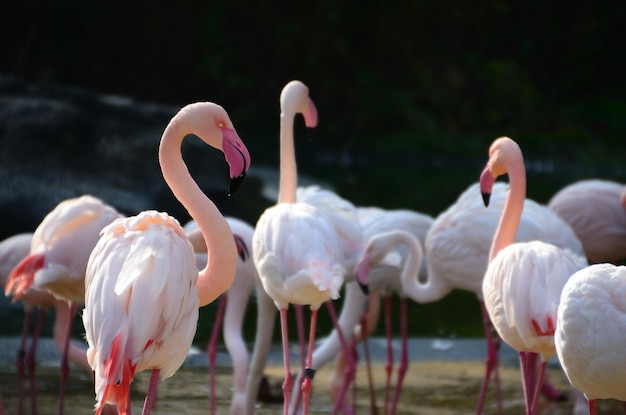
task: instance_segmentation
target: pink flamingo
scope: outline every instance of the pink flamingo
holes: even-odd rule
[[[516,142],[507,137],[501,137],[493,142],[489,150],[489,159],[480,179],[481,192],[487,206],[495,178],[508,172],[510,188],[491,246],[488,267],[483,280],[483,292],[485,307],[500,337],[519,353],[527,415],[536,413],[539,392],[548,359],[556,354],[554,339],[556,315],[562,288],[572,274],[586,265],[584,258],[567,250],[539,241],[514,243],[524,207],[526,191],[526,177],[522,153]],[[536,358],[539,354],[542,359],[538,380],[535,375]]]
[[[558,191],[549,201],[548,206],[570,225],[582,243],[585,253],[590,263],[609,262],[615,264],[626,258],[626,207],[623,203],[623,197],[626,193],[626,188],[625,184],[604,180],[597,180],[582,180],[571,184]]]
[[[234,237],[239,258],[235,278],[230,288],[220,298],[218,310],[207,349],[210,377],[210,395],[211,413],[215,415],[216,409],[215,403],[217,398],[215,391],[215,363],[219,330],[223,322],[223,333],[225,344],[233,365],[233,394],[230,407],[230,413],[234,415],[243,413],[245,404],[245,392],[248,367],[249,353],[242,334],[243,319],[249,300],[256,286],[260,282],[258,274],[251,258],[252,238],[254,228],[242,220],[232,217],[226,217]],[[190,232],[197,226],[194,220],[184,226],[184,228],[194,248],[198,262],[198,268],[204,267],[206,260],[204,241],[199,232]]]
[[[307,415],[313,374],[312,363],[317,311],[324,302],[337,298],[346,274],[344,248],[341,237],[330,216],[323,210],[309,203],[298,201],[296,197],[297,179],[293,134],[293,121],[296,113],[302,113],[308,128],[317,124],[317,110],[308,95],[308,88],[299,81],[290,81],[281,92],[280,178],[278,203],[264,211],[257,222],[253,238],[253,256],[263,287],[280,311],[285,377],[283,386],[284,400],[284,413],[288,415],[293,381],[291,373],[287,321],[288,304],[310,305],[311,317],[305,377],[302,386],[304,415]]]
[[[209,259],[205,268],[198,272],[192,246],[177,220],[163,212],[145,211],[133,217],[117,220],[104,229],[101,237],[90,257],[87,269],[85,307],[83,317],[89,349],[86,354],[95,372],[96,414],[100,414],[105,404],[115,404],[122,415],[130,412],[129,387],[136,372],[151,369],[152,373],[143,411],[144,415],[150,413],[155,403],[159,378],[164,379],[173,375],[183,363],[195,335],[199,307],[212,302],[232,285],[237,265],[237,252],[230,227],[215,205],[199,188],[187,170],[180,149],[185,136],[195,134],[209,145],[223,152],[230,167],[231,194],[243,178],[250,164],[248,151],[234,129],[226,111],[218,105],[206,102],[191,104],[181,109],[172,119],[164,131],[159,148],[159,160],[165,181],[198,225],[204,237]]]
[[[384,299],[388,341],[387,379],[385,393],[385,409],[392,401],[390,395],[390,378],[393,367],[393,352],[391,348],[390,305],[390,297],[393,292],[399,293],[401,298],[401,326],[406,327],[406,298],[402,289],[401,276],[408,256],[412,254],[413,245],[391,237],[392,231],[405,230],[416,239],[418,244],[424,241],[427,232],[433,221],[433,217],[408,210],[385,210],[373,207],[358,207],[357,211],[359,221],[363,230],[363,237],[368,243],[361,253],[356,272],[359,276],[355,281],[347,283],[343,304],[339,319],[339,328],[345,333],[352,333],[360,322],[365,322],[363,314],[368,300],[358,283],[368,280],[369,295],[378,298],[378,292],[382,291]],[[338,332],[336,328],[313,353],[314,368],[318,368],[336,357],[336,362],[331,380],[331,394],[336,403],[341,396],[337,392],[346,386],[346,355],[339,345]],[[402,385],[402,379],[408,367],[408,349],[402,348],[398,379],[394,396],[398,396]],[[374,320],[377,320],[378,307],[375,303],[373,309],[369,309],[369,323],[366,327],[360,326],[355,341],[374,328]],[[419,261],[423,266],[418,266],[421,278],[426,279],[426,269],[425,262]],[[381,240],[375,244],[376,235],[389,235],[384,245]],[[372,405],[375,406],[374,397],[372,393]],[[406,346],[406,337],[401,343]]]
[[[438,301],[454,289],[466,290],[474,293],[480,302],[483,325],[486,339],[486,371],[479,395],[476,414],[482,413],[488,385],[494,374],[499,411],[502,414],[502,404],[499,381],[498,362],[498,346],[500,341],[492,332],[492,325],[483,301],[482,284],[487,265],[491,242],[507,198],[509,186],[504,183],[497,183],[493,185],[489,209],[484,209],[484,205],[479,193],[479,183],[474,183],[467,188],[450,207],[437,216],[426,237],[425,247],[428,269],[428,280],[426,284],[421,284],[415,298],[420,303]],[[580,255],[584,255],[582,245],[568,224],[548,208],[530,199],[523,199],[523,210],[516,237],[516,242],[542,240],[562,248],[566,248]],[[542,391],[549,400],[560,400],[564,396],[545,381]]]
[[[624,347],[626,328],[626,303],[624,293],[626,285],[626,267],[605,263],[592,265],[577,272],[568,280],[562,291],[556,323],[555,341],[556,351],[564,371],[571,384],[577,389],[583,392],[587,399],[589,414],[597,415],[596,399],[617,399],[626,402],[626,393],[624,389],[626,382],[626,372],[615,367],[626,359]]]
[[[67,302],[68,306],[65,328],[66,332],[61,358],[61,372],[59,402],[59,414],[64,413],[65,388],[69,371],[69,353],[78,353],[74,348],[70,348],[72,321],[77,311],[78,305],[84,303],[84,278],[89,255],[98,240],[100,230],[120,216],[116,210],[95,197],[88,195],[64,200],[48,213],[34,232],[30,252],[11,272],[5,285],[5,295],[13,295],[13,302],[18,301],[33,288],[46,290],[53,294],[55,298]]]
[[[57,348],[62,353],[65,340],[67,321],[70,317],[68,306],[66,302],[55,299],[53,295],[47,291],[32,287],[21,296],[20,300],[24,308],[24,318],[20,344],[16,360],[19,396],[18,413],[22,414],[24,410],[24,383],[25,371],[28,371],[30,381],[31,413],[37,413],[35,379],[35,356],[39,337],[48,308],[55,307],[55,321],[53,334]],[[0,242],[0,281],[4,284],[13,268],[23,259],[29,255],[33,234],[25,233],[12,236]],[[93,374],[86,357],[85,350],[72,342],[69,346],[68,353],[68,360],[82,367],[93,379]],[[25,349],[32,312],[38,308],[39,310],[37,319],[28,350]]]

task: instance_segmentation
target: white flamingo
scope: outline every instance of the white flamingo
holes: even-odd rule
[[[331,214],[332,209],[301,201],[297,197],[297,175],[293,135],[293,121],[296,113],[303,113],[306,126],[313,127],[317,122],[317,113],[313,102],[308,95],[308,88],[299,81],[290,81],[281,92],[280,165],[280,178],[278,203],[264,212],[258,220],[253,237],[253,256],[265,291],[272,299],[280,312],[281,328],[285,369],[285,378],[283,389],[285,400],[284,413],[288,414],[293,382],[290,368],[289,343],[287,328],[287,308],[289,304],[309,305],[311,309],[311,319],[304,381],[302,385],[304,413],[308,413],[308,409],[313,371],[311,366],[317,314],[319,307],[328,300],[337,298],[347,272],[345,267],[346,257],[346,245],[336,217]],[[248,411],[254,394],[248,392]],[[258,376],[258,368],[251,367],[252,375]],[[327,196],[316,192],[321,198]]]
[[[31,410],[33,414],[37,413],[35,359],[38,341],[48,309],[52,307],[55,311],[55,320],[53,328],[53,337],[59,353],[63,352],[67,331],[67,325],[70,318],[69,309],[67,302],[58,300],[48,291],[31,286],[20,298],[24,311],[20,343],[16,358],[19,397],[18,402],[18,413],[22,414],[24,410],[24,400],[25,392],[24,387],[25,373],[28,372],[30,383]],[[0,282],[4,285],[12,269],[23,259],[29,255],[33,234],[29,233],[24,233],[12,236],[0,242]],[[86,347],[81,347],[72,341],[68,348],[68,360],[80,366],[93,378],[93,374],[86,357]],[[33,312],[38,309],[38,313],[34,330],[31,336],[30,345],[26,351],[26,345],[30,323]]]
[[[588,410],[591,415],[597,415],[596,399],[614,399],[626,401],[626,373],[620,366],[626,359],[626,350],[623,345],[626,339],[626,267],[604,263],[592,265],[573,274],[564,286],[557,315],[555,338],[556,351],[563,369],[571,384],[578,390],[582,391],[588,400]]]
[[[5,295],[13,295],[12,301],[18,301],[33,288],[47,290],[56,298],[67,303],[69,316],[66,320],[66,333],[61,358],[61,374],[59,400],[59,415],[64,412],[65,389],[69,371],[69,353],[76,353],[75,348],[71,347],[71,336],[72,322],[79,305],[84,302],[85,290],[85,275],[88,258],[98,239],[100,230],[120,216],[115,209],[94,196],[84,195],[79,197],[64,200],[45,216],[34,232],[30,252],[11,272],[5,286]]]
[[[352,333],[362,319],[362,314],[368,301],[360,286],[364,278],[368,279],[368,286],[371,296],[375,292],[382,291],[387,305],[391,294],[397,292],[401,298],[401,303],[405,303],[406,297],[403,291],[401,279],[403,269],[407,267],[408,256],[412,254],[412,245],[392,237],[392,231],[404,230],[416,239],[418,244],[422,243],[433,220],[430,216],[404,209],[386,210],[374,207],[359,207],[357,210],[359,221],[363,230],[363,238],[367,243],[361,254],[359,265],[367,261],[369,265],[369,272],[362,270],[360,278],[346,284],[345,295],[339,319],[339,327],[342,333]],[[345,366],[346,355],[340,346],[339,331],[335,328],[321,345],[317,347],[313,355],[313,366],[317,369],[336,357],[339,364],[335,365],[334,375],[331,379],[331,393],[336,402],[343,396],[353,376],[353,368]],[[388,396],[390,375],[393,367],[392,349],[388,349],[386,401],[390,401]],[[408,352],[404,348],[401,353],[401,359],[398,375],[402,377],[408,366]],[[420,261],[419,273],[422,280],[426,280],[426,267],[424,261]],[[386,239],[378,238],[378,243],[374,244],[373,240],[377,235],[387,235]],[[396,384],[396,395],[403,382],[399,380]],[[407,317],[401,309],[400,316],[401,321]],[[390,310],[386,306],[387,322],[390,317]],[[388,336],[388,344],[392,340]],[[403,345],[407,344],[403,339]]]
[[[203,235],[209,256],[207,265],[199,272],[191,244],[177,220],[163,212],[145,211],[135,216],[117,220],[105,228],[89,259],[85,281],[86,293],[83,320],[89,345],[87,356],[95,372],[96,414],[100,415],[106,404],[114,404],[122,415],[130,412],[130,385],[136,373],[145,370],[152,371],[143,411],[147,415],[154,406],[159,379],[171,377],[185,361],[196,331],[198,308],[213,301],[228,289],[234,278],[237,262],[237,252],[230,227],[214,203],[202,192],[189,173],[181,154],[182,141],[188,134],[195,134],[207,144],[223,152],[230,167],[231,194],[245,175],[250,165],[250,157],[225,110],[217,104],[206,102],[187,105],[174,116],[164,131],[159,148],[159,161],[164,179],[176,197],[197,223]]]
[[[582,243],[586,255],[590,263],[608,262],[616,264],[621,260],[626,259],[626,207],[624,203],[626,192],[626,185],[616,182],[594,179],[592,180],[582,180],[571,184],[561,189],[550,199],[548,206],[570,225]]]
[[[486,341],[486,371],[479,395],[476,412],[482,413],[485,398],[490,379],[494,374],[499,413],[503,412],[499,382],[498,361],[498,349],[499,339],[495,338],[492,332],[492,325],[484,305],[482,290],[482,283],[488,262],[490,245],[506,200],[509,188],[508,184],[497,182],[493,186],[489,209],[485,209],[479,193],[479,183],[472,184],[459,196],[456,202],[436,217],[426,237],[425,248],[428,270],[428,283],[420,286],[420,291],[415,293],[417,301],[422,303],[438,301],[455,289],[459,289],[473,292],[479,300],[482,312],[482,318]],[[566,248],[580,255],[584,255],[581,242],[577,238],[570,226],[561,218],[545,206],[526,198],[523,202],[523,210],[515,240],[519,242],[541,240],[562,248]],[[550,400],[561,399],[561,395],[549,383],[545,382],[543,391]]]
[[[554,343],[554,334],[558,304],[563,286],[572,274],[586,265],[582,256],[541,241],[522,242],[514,243],[522,215],[526,193],[526,176],[522,153],[516,142],[507,137],[501,137],[493,142],[489,150],[489,159],[480,179],[481,192],[487,206],[495,178],[508,173],[510,186],[504,209],[494,235],[489,256],[489,263],[483,281],[483,291],[484,303],[490,318],[500,337],[513,348],[519,352],[527,415],[536,414],[537,402],[547,360],[556,354]],[[535,376],[536,358],[539,354],[542,360],[538,380]]]

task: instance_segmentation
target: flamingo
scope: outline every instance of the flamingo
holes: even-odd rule
[[[369,243],[361,250],[359,260],[354,269],[359,269],[358,265],[368,261],[371,272],[367,272],[363,269],[358,279],[346,284],[345,296],[339,319],[339,329],[345,333],[352,333],[357,326],[368,300],[358,283],[368,278],[369,295],[378,298],[378,292],[383,291],[387,321],[390,317],[389,300],[392,292],[399,292],[402,304],[406,300],[401,285],[401,276],[407,256],[411,254],[411,249],[407,250],[407,244],[394,239],[387,242],[385,253],[390,255],[380,255],[374,260],[369,252],[374,250],[374,238],[380,234],[387,234],[392,231],[404,230],[418,240],[418,244],[424,241],[427,232],[434,219],[430,216],[404,209],[386,210],[374,207],[357,207],[357,213],[363,232],[363,239]],[[313,354],[313,365],[316,370],[336,356],[336,362],[331,380],[331,393],[337,402],[341,395],[335,392],[342,389],[346,382],[346,356],[339,344],[338,330],[334,329]],[[390,400],[388,396],[389,390],[389,380],[393,364],[392,350],[388,348],[386,403]],[[370,311],[370,320],[366,328],[361,327],[358,337],[362,337],[363,329],[373,328],[378,306],[374,304]],[[398,375],[402,377],[408,366],[407,350],[403,348]],[[423,266],[419,266],[420,278],[426,279],[426,263],[420,261]],[[396,382],[396,395],[401,387],[402,381]],[[401,320],[407,317],[402,310],[400,316]],[[391,340],[388,336],[388,346]],[[370,304],[375,300],[370,299]]]
[[[197,223],[204,237],[209,259],[205,268],[198,272],[192,246],[178,221],[165,213],[149,210],[132,217],[118,219],[105,228],[89,259],[87,270],[85,306],[83,317],[88,345],[87,357],[95,372],[96,414],[100,415],[105,404],[114,404],[122,415],[130,412],[129,388],[135,374],[149,368],[152,372],[143,410],[148,415],[154,406],[159,380],[172,376],[182,364],[192,343],[196,330],[199,306],[207,305],[228,289],[234,278],[237,262],[237,251],[230,227],[215,205],[197,186],[186,167],[180,149],[184,137],[194,133],[207,144],[223,152],[230,167],[230,193],[234,192],[249,168],[250,158],[247,149],[237,134],[227,113],[221,106],[208,102],[186,105],[170,121],[162,136],[159,149],[159,160],[164,179],[176,197]]]
[[[498,349],[499,339],[494,337],[490,320],[483,301],[482,283],[487,266],[491,242],[507,197],[509,185],[499,182],[493,185],[489,209],[485,209],[479,193],[479,183],[471,184],[458,198],[454,204],[438,215],[428,232],[425,243],[425,254],[427,259],[428,279],[427,284],[421,284],[414,294],[417,302],[426,303],[439,300],[456,288],[472,292],[477,296],[481,307],[483,325],[486,341],[486,369],[477,404],[476,414],[482,413],[486,392],[491,378],[494,374],[496,390],[500,414],[502,410],[502,405],[499,382],[498,361]],[[562,248],[566,248],[580,255],[584,255],[581,243],[567,223],[547,207],[527,198],[523,201],[523,210],[516,237],[516,242],[542,240]],[[550,400],[561,400],[563,395],[554,389],[550,383],[546,381],[541,392]]]
[[[30,381],[31,410],[33,414],[37,413],[35,379],[35,356],[39,337],[48,308],[55,307],[55,320],[53,335],[57,349],[62,352],[65,339],[67,321],[70,317],[67,303],[56,299],[50,292],[32,287],[21,296],[20,301],[24,308],[24,317],[21,338],[16,360],[19,396],[18,405],[18,413],[22,414],[24,410],[24,376],[27,369]],[[29,255],[33,235],[29,232],[12,236],[0,242],[0,281],[4,285],[11,271],[21,260]],[[87,361],[85,350],[73,342],[71,342],[68,349],[68,360],[80,366],[93,378],[92,370]],[[30,322],[33,311],[39,309],[35,327],[28,350],[26,350],[26,344]]]
[[[308,89],[301,81],[291,81],[281,91],[280,174],[278,203],[266,209],[258,219],[253,237],[253,257],[264,289],[280,312],[285,378],[283,385],[284,403],[284,413],[288,415],[293,381],[291,373],[287,324],[287,312],[289,304],[309,305],[311,309],[310,329],[304,381],[302,382],[303,410],[307,415],[313,374],[312,363],[317,312],[322,303],[337,298],[347,272],[344,263],[344,243],[332,218],[325,209],[297,200],[297,174],[294,150],[293,121],[296,113],[302,113],[308,128],[317,124],[317,112],[314,104],[308,94]],[[248,400],[252,399],[249,393]]]
[[[233,394],[230,407],[230,413],[234,415],[243,413],[245,404],[245,393],[249,354],[242,333],[243,320],[249,299],[260,280],[250,254],[252,246],[253,227],[244,221],[233,217],[225,217],[230,227],[234,237],[239,257],[235,278],[230,288],[220,298],[217,315],[214,321],[214,326],[207,349],[207,353],[209,360],[210,378],[211,411],[214,415],[216,410],[215,403],[216,399],[215,386],[215,362],[217,341],[220,325],[223,324],[223,333],[225,344],[233,366]],[[200,233],[195,231],[197,225],[194,220],[183,226],[194,248],[199,268],[204,267],[206,260],[204,241]]]
[[[571,251],[540,241],[521,242],[515,243],[515,239],[524,207],[526,191],[526,178],[522,152],[517,143],[508,137],[501,137],[494,141],[489,150],[489,160],[480,177],[480,188],[487,207],[494,182],[497,177],[508,173],[510,186],[505,205],[491,245],[488,267],[483,280],[483,294],[485,306],[491,321],[502,339],[519,353],[526,409],[526,413],[531,415],[536,413],[539,390],[543,380],[547,360],[556,354],[554,343],[554,334],[557,310],[562,288],[572,274],[586,265],[584,259]],[[537,354],[542,359],[537,382],[534,373]]]
[[[582,180],[571,184],[558,191],[549,201],[548,206],[570,225],[582,243],[586,255],[590,263],[609,262],[615,264],[626,258],[626,207],[623,202],[626,194],[626,186],[621,183],[605,180]]]
[[[64,318],[66,331],[61,360],[61,372],[59,402],[59,414],[64,412],[65,387],[69,373],[69,353],[79,352],[70,346],[72,321],[77,311],[78,305],[83,303],[85,290],[84,281],[89,254],[96,244],[101,229],[121,215],[115,209],[94,196],[84,195],[79,197],[64,200],[45,216],[34,232],[31,244],[30,254],[21,261],[11,272],[5,285],[5,295],[13,295],[12,302],[18,301],[32,289],[48,290],[54,297],[67,303],[68,307],[68,316]],[[65,312],[61,307],[60,311]]]
[[[562,367],[570,383],[578,390],[582,391],[587,398],[589,414],[597,415],[596,403],[597,399],[617,399],[626,402],[626,392],[624,388],[626,381],[626,373],[618,367],[626,358],[623,348],[626,329],[626,304],[624,292],[626,288],[626,267],[605,263],[592,265],[573,274],[564,287],[561,295],[559,309],[557,314],[555,340],[556,352]]]

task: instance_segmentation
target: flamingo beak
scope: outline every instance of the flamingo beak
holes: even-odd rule
[[[495,182],[495,179],[491,173],[488,166],[482,171],[480,178],[480,189],[484,204],[487,208],[489,206],[490,198],[492,191],[493,186]]]
[[[223,136],[222,148],[227,162],[230,168],[230,174],[229,195],[233,194],[239,187],[243,181],[250,166],[251,159],[248,150],[234,129],[222,128]]]

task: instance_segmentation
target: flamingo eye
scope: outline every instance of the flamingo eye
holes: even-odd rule
[[[222,122],[218,122],[218,126],[219,128],[223,128],[224,127],[224,123]]]

